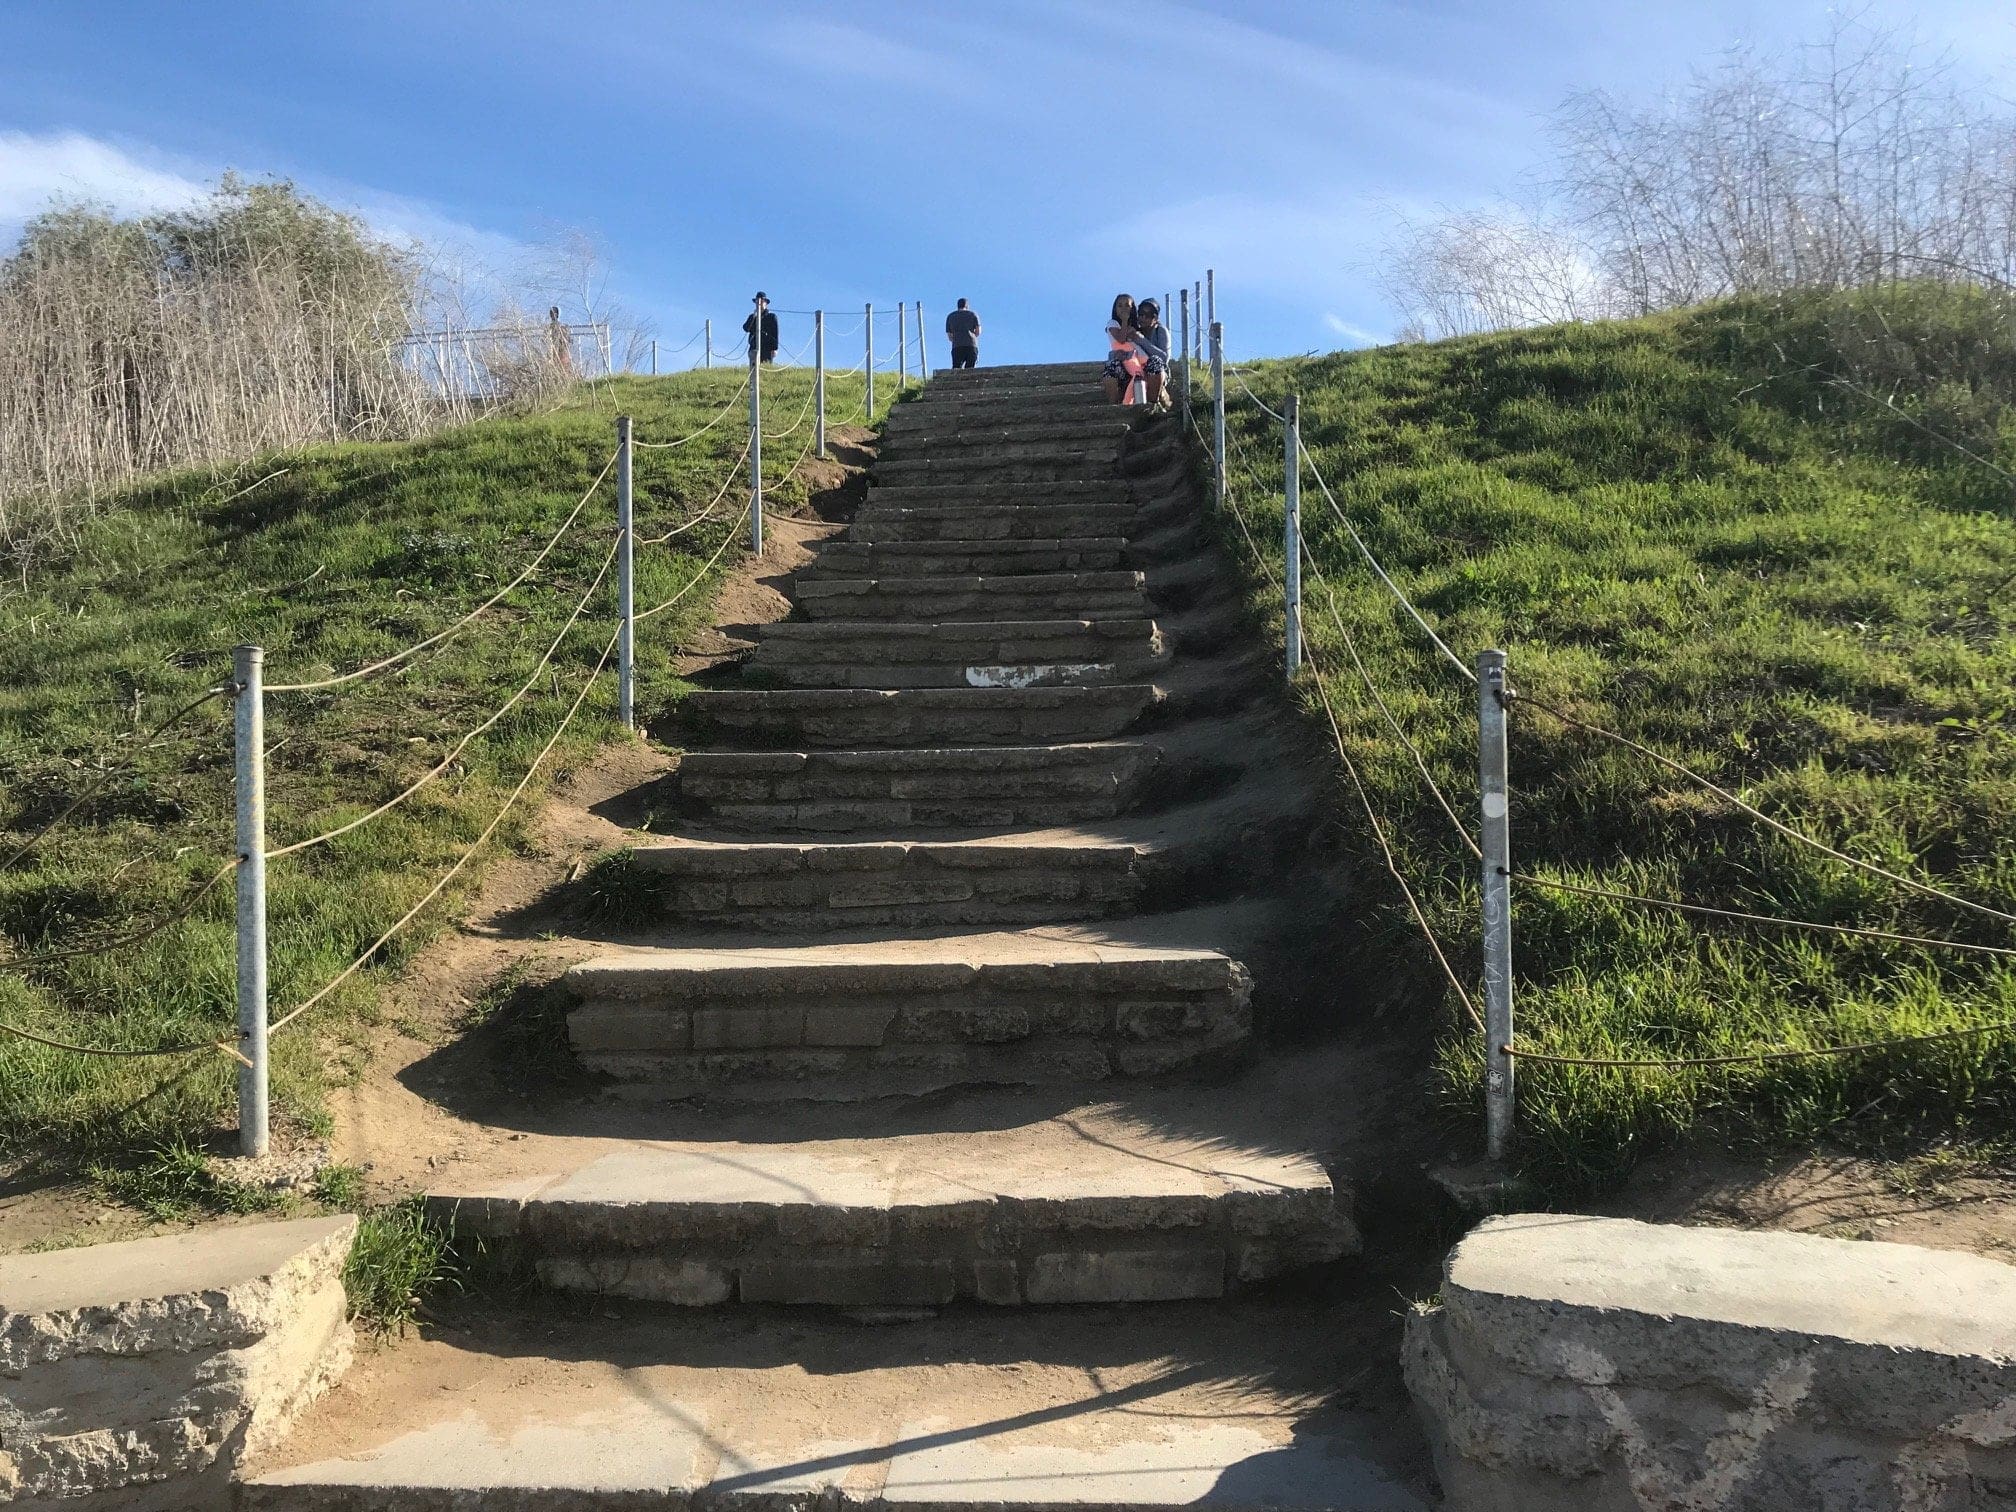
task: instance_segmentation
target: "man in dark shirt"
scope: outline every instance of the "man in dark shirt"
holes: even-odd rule
[[[766,364],[773,363],[779,346],[779,327],[776,315],[769,310],[766,294],[760,291],[754,296],[755,312],[745,320],[743,328],[749,339],[749,351],[753,358],[759,354],[759,328],[760,332],[760,360]]]
[[[969,309],[967,299],[960,298],[954,311],[947,315],[945,327],[951,346],[951,359],[954,369],[976,367],[981,323],[977,314]]]

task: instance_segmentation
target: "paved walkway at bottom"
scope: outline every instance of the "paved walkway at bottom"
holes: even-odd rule
[[[1312,1335],[1307,1300],[1298,1307],[1249,1306],[1227,1317],[1189,1306],[1018,1314],[962,1310],[925,1322],[872,1327],[838,1317],[754,1311],[733,1318],[670,1318],[637,1309],[598,1306],[590,1317],[494,1319],[401,1345],[364,1364],[287,1450],[291,1463],[268,1469],[244,1489],[246,1509],[424,1509],[468,1505],[471,1494],[523,1509],[683,1503],[698,1492],[725,1498],[821,1495],[845,1505],[1165,1508],[1185,1505],[1381,1512],[1420,1510],[1418,1440],[1402,1402],[1329,1406],[1297,1382],[1348,1377],[1331,1353],[1349,1342]]]

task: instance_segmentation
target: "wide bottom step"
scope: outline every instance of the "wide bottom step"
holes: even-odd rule
[[[1152,1511],[1197,1506],[1292,1511],[1419,1512],[1426,1457],[1402,1390],[1358,1387],[1362,1408],[1323,1407],[1341,1377],[1395,1353],[1385,1301],[1321,1318],[1300,1298],[1292,1304],[1214,1304],[1100,1316],[1054,1313],[1020,1319],[1011,1341],[984,1315],[872,1330],[841,1319],[746,1320],[660,1314],[609,1304],[556,1317],[549,1307],[495,1316],[456,1309],[449,1327],[365,1356],[272,1466],[239,1491],[245,1512],[576,1512],[588,1508],[990,1508]]]
[[[1322,1166],[1310,1157],[1139,1133],[1089,1140],[1070,1119],[1018,1129],[795,1144],[578,1141],[571,1169],[432,1194],[429,1207],[464,1233],[521,1247],[550,1287],[696,1306],[733,1302],[930,1307],[967,1299],[996,1305],[1159,1301],[1220,1296],[1231,1286],[1337,1258],[1356,1247],[1356,1234]]]

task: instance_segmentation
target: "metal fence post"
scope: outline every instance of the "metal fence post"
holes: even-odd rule
[[[1205,294],[1207,319],[1215,325],[1218,320],[1215,296],[1215,270],[1207,268],[1205,278]]]
[[[620,720],[625,730],[634,730],[634,536],[632,419],[627,415],[617,416],[618,460],[617,470],[619,601],[618,659]]]
[[[1508,1051],[1513,1039],[1512,940],[1505,652],[1493,649],[1478,654],[1479,728],[1483,925],[1483,977],[1487,1044],[1485,1048],[1486,1142],[1488,1159],[1497,1164],[1509,1153],[1514,1127],[1514,1061]]]
[[[703,366],[711,370],[713,351],[711,333],[711,317],[703,320]]]
[[[658,375],[658,338],[650,338],[650,372],[653,377]]]
[[[751,371],[749,388],[750,424],[750,538],[752,553],[760,555],[763,549],[762,466],[761,362],[758,345],[752,345],[750,356]]]
[[[864,422],[871,425],[875,404],[875,380],[873,329],[873,313],[872,302],[866,306],[864,317],[865,349],[864,371],[866,384]]]
[[[817,456],[822,459],[827,457],[826,423],[826,378],[824,348],[824,318],[822,309],[814,311],[815,397],[816,422],[815,443]]]
[[[1286,397],[1284,409],[1284,495],[1285,511],[1284,634],[1286,675],[1290,682],[1294,680],[1302,661],[1301,600],[1301,565],[1299,396],[1291,394]]]
[[[908,364],[908,340],[906,332],[907,307],[899,300],[896,310],[898,321],[898,361],[899,391],[907,384]]]
[[[1180,368],[1181,394],[1180,415],[1185,426],[1195,425],[1190,413],[1192,340],[1191,325],[1191,312],[1189,291],[1187,287],[1181,291],[1180,299],[1182,364]]]
[[[239,865],[235,872],[238,1048],[242,1057],[237,1076],[241,1156],[256,1157],[267,1154],[269,1138],[267,1026],[267,933],[265,879],[265,806],[263,746],[263,648],[247,644],[234,649],[235,841]]]
[[[1227,489],[1226,468],[1226,420],[1222,325],[1214,320],[1210,326],[1210,354],[1213,388],[1213,420],[1212,447],[1215,470],[1215,503],[1221,511],[1225,506]]]
[[[931,375],[921,300],[915,302],[916,330],[919,347],[918,356],[918,367],[920,382],[929,380]]]

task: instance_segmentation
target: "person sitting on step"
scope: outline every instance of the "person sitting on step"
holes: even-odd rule
[[[1135,316],[1135,348],[1141,354],[1147,404],[1152,409],[1167,408],[1166,383],[1170,348],[1169,329],[1159,321],[1159,303],[1152,298],[1140,303]]]
[[[1110,347],[1102,375],[1102,386],[1110,403],[1131,404],[1133,382],[1143,371],[1146,362],[1136,343],[1137,334],[1135,304],[1131,295],[1123,293],[1115,297],[1105,332]]]

